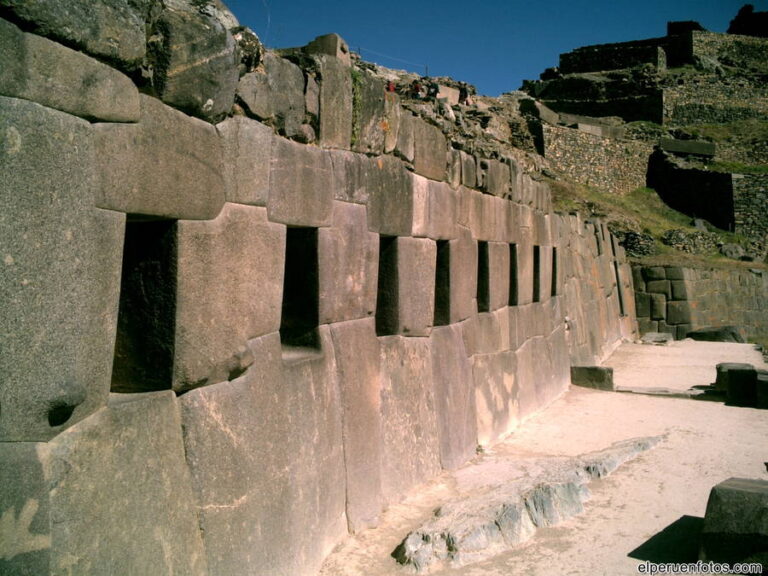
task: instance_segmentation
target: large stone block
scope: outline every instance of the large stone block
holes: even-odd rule
[[[440,447],[440,457],[442,468],[453,469],[458,467],[474,455],[477,444],[477,423],[473,376],[471,366],[467,356],[459,326],[434,327],[430,338],[435,404]]]
[[[4,11],[15,20],[24,22],[25,28],[102,59],[117,62],[122,69],[135,70],[141,65],[146,53],[146,34],[145,25],[151,4],[150,0],[106,0],[95,3],[88,0],[75,0],[64,3],[57,0],[3,0],[2,5]]]
[[[532,230],[529,228],[522,228],[520,231],[519,241],[516,246],[517,250],[517,305],[523,305],[533,302],[534,275],[534,262],[533,253]]]
[[[275,136],[271,128],[263,124],[241,116],[236,116],[219,123],[216,128],[222,140],[223,164],[223,176],[226,201],[235,203],[258,206],[266,206],[269,192],[270,164],[272,157],[272,147]]]
[[[381,425],[380,354],[373,318],[331,325],[331,333],[336,354],[339,387],[341,391],[344,453],[347,493],[346,512],[350,532],[354,533],[377,524],[382,507],[381,476],[381,452],[382,448]]]
[[[342,444],[340,397],[334,378],[335,364],[327,328],[320,328],[325,352],[283,366],[279,334],[274,333],[249,342],[256,364],[238,379],[194,390],[181,397],[185,448],[197,496],[210,574],[314,574],[325,556],[346,533],[344,464]]]
[[[472,239],[470,231],[459,227],[457,239],[449,241],[450,259],[450,290],[449,315],[450,323],[459,322],[469,317],[476,312],[477,278],[478,250],[477,243]]]
[[[425,338],[408,338],[392,336],[380,338],[381,364],[382,485],[385,503],[397,502],[411,488],[437,475],[440,470],[440,456],[429,340]]]
[[[280,138],[276,138],[273,147],[270,176],[269,195],[267,206],[270,221],[305,227],[317,227],[330,225],[332,220],[334,188],[333,167],[329,153],[316,148],[299,144]]]
[[[420,118],[416,118],[411,123],[413,129],[414,163],[415,172],[434,180],[443,181],[446,171],[446,157],[447,147],[445,138],[440,129],[429,124]]]
[[[667,323],[672,325],[683,324],[692,324],[692,317],[690,303],[686,301],[681,302],[667,302],[667,310],[666,319]]]
[[[353,121],[353,93],[352,78],[349,66],[337,58],[324,55],[316,56],[320,88],[320,107],[319,142],[322,147],[333,148],[349,149],[351,144]]]
[[[51,543],[51,516],[48,487],[39,453],[46,446],[41,443],[1,442],[0,447],[0,521],[2,528],[0,543],[0,573],[11,575],[36,575],[44,576],[50,574]]]
[[[97,206],[115,211],[177,219],[203,220],[214,218],[219,212],[224,202],[224,182],[222,174],[221,142],[213,126],[168,107],[156,99],[141,95],[141,118],[139,124],[95,124],[96,157],[100,180]]]
[[[377,330],[378,334],[401,334],[409,336],[427,336],[433,324],[436,256],[437,251],[435,242],[428,239],[397,237],[381,243],[378,298],[376,305],[376,316]]]
[[[283,225],[267,222],[266,209],[227,203],[216,220],[203,222],[179,221],[177,232],[178,255],[176,316],[173,388],[178,391],[230,379],[242,373],[252,359],[246,352],[247,340],[279,330],[281,317],[286,231]]]
[[[430,180],[416,174],[412,176],[413,180],[413,201],[414,207],[412,233],[414,237],[427,237],[439,240],[456,238],[457,203],[457,193],[444,183]]]
[[[701,537],[700,559],[704,561],[734,564],[741,563],[760,563],[765,567],[768,563],[768,520],[765,512],[768,507],[768,481],[755,479],[731,478],[713,487],[709,496]]]
[[[484,354],[491,354],[502,350],[501,339],[501,328],[496,314],[486,313],[480,313],[472,316],[463,322],[461,324],[465,348],[467,355],[472,356]]]
[[[305,116],[304,75],[299,67],[269,51],[264,58],[264,71],[250,72],[240,79],[237,91],[240,99],[252,114],[263,120],[273,123],[280,133],[290,138],[297,135]]]
[[[477,169],[475,157],[462,151],[460,152],[462,169],[461,170],[462,184],[469,188],[477,188]]]
[[[353,112],[354,116],[352,136],[352,149],[357,152],[369,154],[380,154],[384,152],[386,120],[385,83],[384,79],[372,76],[366,73],[358,73],[353,76],[353,80],[356,97],[353,102],[355,107]]]
[[[41,37],[26,33],[7,21],[0,19],[0,93],[6,96],[22,98],[90,120],[125,122],[137,121],[139,117],[139,97],[137,88],[128,77],[108,66],[83,54]]]
[[[105,404],[109,390],[117,316],[125,216],[93,208],[96,191],[93,165],[96,152],[89,123],[27,101],[0,97],[0,171],[4,175],[0,187],[0,255],[3,271],[0,275],[0,372],[0,441],[45,441]]]
[[[365,318],[373,315],[376,311],[377,273],[379,254],[379,238],[377,234],[368,231],[365,206],[334,202],[332,227],[320,229],[318,233],[319,305],[319,322],[323,324]]]
[[[501,242],[489,242],[488,244],[490,308],[491,311],[501,309],[509,304],[510,274],[510,248],[509,244]]]
[[[510,187],[510,171],[509,166],[497,160],[483,160],[480,165],[484,171],[483,184],[483,189],[486,193],[505,198],[509,195]]]
[[[381,156],[372,160],[371,169],[367,172],[368,190],[368,221],[369,229],[382,235],[399,236],[411,236],[414,217],[414,195],[412,179],[399,160],[390,156]]]
[[[234,103],[239,77],[240,52],[228,26],[213,14],[200,9],[196,0],[175,0],[163,4],[163,9],[148,31],[148,56],[153,65],[152,85],[160,98],[166,103],[191,115],[211,121],[220,120],[230,112]],[[301,89],[301,104],[303,116],[303,79]]]
[[[417,121],[416,117],[409,113],[404,112],[401,116],[398,134],[396,144],[394,151],[395,155],[408,162],[413,162],[415,155],[415,125]]]
[[[516,377],[516,356],[515,352],[508,351],[495,354],[474,356],[473,361],[473,376],[476,383],[475,398],[477,415],[478,441],[479,445],[490,445],[511,431],[518,424],[518,391]]]
[[[639,292],[635,292],[635,297],[636,313],[638,317],[650,318],[651,314],[651,298],[648,294]]]
[[[110,574],[162,574],[174,572],[197,575],[208,574],[189,471],[186,463],[179,406],[174,394],[168,391],[142,395],[112,396],[109,406],[61,434],[45,447],[44,472],[50,487],[51,527],[51,573]]]

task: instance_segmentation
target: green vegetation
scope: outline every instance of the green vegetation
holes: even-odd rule
[[[352,83],[352,99],[353,117],[351,141],[352,147],[356,144],[360,134],[360,126],[361,122],[360,117],[362,112],[361,108],[362,106],[363,72],[359,69],[353,66],[350,71]]]
[[[721,161],[718,161],[707,164],[708,169],[713,171],[722,172],[744,174],[768,174],[768,165],[752,165],[735,162]]]
[[[650,235],[656,242],[657,255],[633,259],[649,264],[666,264],[673,263],[694,265],[699,264],[717,267],[763,267],[755,262],[739,262],[725,258],[716,251],[705,254],[688,254],[662,243],[661,238],[668,230],[682,229],[688,231],[694,231],[691,217],[674,210],[665,204],[652,188],[639,188],[625,195],[606,195],[590,187],[571,182],[552,180],[550,183],[553,193],[554,210],[563,213],[579,212],[584,218],[597,217],[604,219],[613,233],[632,232]],[[739,235],[713,228],[712,231],[717,235],[720,242],[747,245],[746,239]]]

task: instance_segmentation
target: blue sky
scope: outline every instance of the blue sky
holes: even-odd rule
[[[553,0],[546,2],[511,0],[444,0],[437,2],[394,0],[367,2],[363,0],[223,0],[244,26],[248,26],[271,48],[303,46],[319,35],[336,32],[367,60],[389,67],[403,69],[435,76],[448,76],[475,84],[481,94],[493,96],[519,88],[523,79],[536,79],[545,68],[557,65],[559,54],[586,45],[635,40],[665,35],[667,20],[695,20],[711,31],[723,33],[745,0],[715,0]],[[751,1],[758,11],[768,11],[768,0]]]

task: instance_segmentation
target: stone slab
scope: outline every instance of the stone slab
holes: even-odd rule
[[[410,163],[414,162],[415,154],[415,125],[418,119],[410,113],[404,112],[401,116],[400,123],[396,145],[394,151],[395,155]]]
[[[384,152],[385,137],[388,124],[386,117],[386,101],[385,82],[383,78],[379,78],[363,72],[352,76],[356,97],[353,101],[354,107],[354,121],[352,135],[352,151],[368,154],[380,154]]]
[[[222,140],[223,174],[226,202],[266,207],[269,193],[270,171],[274,134],[271,128],[254,120],[240,116],[234,116],[215,126]]]
[[[202,576],[208,574],[189,471],[186,463],[178,401],[171,391],[150,394],[116,395],[110,398],[110,405],[64,432],[47,445],[44,472],[51,488],[50,492],[52,549],[51,573],[112,573],[143,574],[176,572]]]
[[[203,222],[180,221],[177,228],[178,248],[175,347],[173,389],[179,391],[231,379],[241,373],[252,359],[246,352],[247,340],[278,331],[281,319],[286,231],[285,226],[268,222],[265,208],[226,203],[221,213],[215,220]]]
[[[382,469],[382,491],[385,503],[393,503],[399,500],[413,487],[437,475],[440,471],[440,454],[430,351],[430,341],[426,338],[409,338],[398,336],[380,337],[381,381]]]
[[[462,168],[461,171],[462,185],[471,188],[477,188],[477,169],[475,157],[462,151],[460,152]]]
[[[323,324],[372,317],[376,310],[377,278],[377,269],[379,256],[379,238],[377,234],[368,231],[365,206],[338,202],[334,202],[332,226],[318,230],[319,306],[319,322]]]
[[[716,150],[716,146],[713,142],[690,140],[683,140],[666,138],[662,138],[659,144],[662,150],[682,155],[691,155],[707,157],[711,157],[715,156]]]
[[[139,93],[132,81],[122,73],[94,59],[42,37],[26,33],[7,21],[0,19],[0,91],[3,95],[28,100],[90,120],[121,122],[134,122],[139,120]]]
[[[691,304],[687,301],[682,301],[680,302],[667,302],[666,320],[668,324],[674,325],[681,324],[692,324],[692,317]]]
[[[457,193],[445,183],[433,181],[416,174],[412,176],[413,197],[414,203],[412,233],[413,237],[426,237],[438,240],[455,238],[458,202]]]
[[[473,378],[471,366],[467,356],[459,326],[434,327],[430,337],[433,379],[436,403],[435,407],[439,437],[441,466],[446,469],[455,469],[474,455],[477,443],[477,420]]]
[[[368,221],[369,229],[382,235],[395,236],[410,236],[414,217],[414,192],[411,178],[405,169],[402,162],[392,156],[381,156],[371,160],[371,169],[367,172],[368,192]]]
[[[97,207],[133,214],[140,214],[175,219],[204,220],[214,218],[222,208],[225,199],[221,143],[214,127],[204,121],[186,115],[165,105],[155,98],[141,95],[141,121],[135,125],[101,123],[94,126],[95,144],[99,152],[96,157],[100,181]]]
[[[349,65],[334,57],[323,55],[315,56],[318,67],[318,79],[320,86],[320,102],[319,143],[323,148],[330,148],[349,149],[351,145],[353,114],[352,80]]]
[[[0,441],[45,441],[104,405],[109,391],[117,318],[122,248],[125,216],[93,207],[97,192],[93,165],[96,152],[88,122],[28,101],[0,97],[0,171],[4,176],[0,185],[0,301],[0,350]]]
[[[487,313],[481,313],[472,316],[465,321],[461,322],[462,332],[466,352],[468,356],[483,355],[493,354],[502,350],[501,337],[501,328],[498,318],[495,314]]]
[[[426,239],[398,237],[383,245],[385,253],[380,254],[379,285],[376,313],[377,331],[380,335],[402,334],[408,336],[428,336],[433,323],[434,308],[435,272],[437,247],[434,241]]]
[[[250,341],[255,365],[238,379],[193,390],[180,398],[184,423],[184,442],[198,500],[210,573],[313,574],[325,556],[346,533],[344,464],[342,451],[340,399],[334,376],[333,350],[326,328],[321,328],[324,354],[283,365],[279,335],[275,333]]]
[[[313,227],[328,226],[332,223],[334,190],[333,167],[330,156],[326,151],[296,143],[282,138],[276,138],[273,143],[269,190],[267,205],[269,220],[295,226]]]
[[[516,354],[512,351],[507,351],[494,354],[484,355],[478,355],[473,358],[473,377],[476,384],[475,392],[475,400],[477,416],[477,424],[478,444],[485,446],[492,444],[513,430],[519,422],[518,416],[517,381],[516,373],[517,369]]]
[[[415,172],[433,180],[443,181],[446,173],[446,157],[447,147],[446,140],[439,128],[429,124],[420,118],[416,118],[411,123],[413,130],[414,154],[414,168]]]
[[[382,459],[381,418],[380,351],[373,318],[334,324],[330,328],[336,355],[339,387],[341,392],[344,452],[347,491],[346,510],[349,532],[354,533],[376,525],[382,509],[381,468]]]
[[[135,70],[141,65],[146,53],[146,36],[145,23],[150,3],[146,0],[107,0],[96,3],[86,0],[76,0],[65,3],[54,0],[15,0],[3,2],[3,7],[15,20],[23,22],[26,28],[38,34],[55,40],[73,48],[108,61],[116,61],[123,70]]]
[[[472,238],[469,230],[460,227],[457,239],[449,241],[450,253],[450,323],[460,322],[476,313],[477,276],[478,251],[477,244]]]

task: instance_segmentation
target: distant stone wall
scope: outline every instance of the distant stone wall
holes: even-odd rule
[[[714,124],[734,122],[757,118],[764,118],[768,113],[768,88],[763,84],[742,79],[729,83],[724,83],[720,77],[713,75],[709,76],[702,74],[693,82],[664,89],[664,122],[681,125],[692,124]]]
[[[764,174],[758,175],[747,175],[733,174],[732,179],[735,227],[738,232],[748,237],[755,243],[756,253],[765,254],[768,248],[768,201],[768,175]]]
[[[583,73],[631,68],[637,66],[650,63],[660,70],[664,70],[668,66],[679,66],[692,62],[694,48],[690,30],[684,34],[627,42],[597,45],[581,47],[571,52],[560,55],[560,72],[564,74]]]
[[[580,130],[558,126],[544,125],[544,156],[551,162],[552,166],[573,180],[611,194],[623,194],[646,185],[647,162],[653,150],[653,145],[644,142],[604,138]]]
[[[672,333],[678,340],[684,338],[689,331],[705,327],[732,325],[739,326],[747,337],[767,334],[768,330],[768,274],[765,270],[684,268],[675,266],[661,266],[645,267],[634,264],[632,268],[639,333],[654,332]]]
[[[571,363],[596,364],[635,331],[630,272],[623,253],[602,224],[553,214],[549,188],[525,174],[516,161],[477,157],[451,148],[441,129],[406,111],[378,79],[351,67],[343,41],[315,42],[311,51],[242,62],[230,29],[234,18],[220,5],[181,0],[145,13],[135,4],[72,1],[64,7],[21,1],[6,9],[0,24],[0,267],[0,513],[6,538],[0,539],[0,574],[316,574],[325,556],[349,534],[375,525],[383,509],[417,485],[472,458],[478,444],[492,444],[567,389]]]

